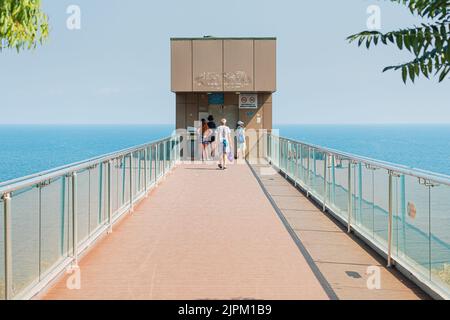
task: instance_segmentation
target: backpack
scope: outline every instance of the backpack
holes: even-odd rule
[[[245,136],[243,130],[244,129],[239,129],[238,132],[238,143],[242,144],[245,143]]]

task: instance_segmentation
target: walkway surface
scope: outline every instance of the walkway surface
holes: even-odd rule
[[[214,166],[186,165],[177,167],[134,211],[114,227],[114,232],[101,240],[80,260],[81,280],[81,290],[70,290],[66,288],[66,275],[58,281],[44,294],[43,299],[326,299],[330,298],[282,222],[248,166],[244,164],[231,166],[227,171],[218,171]]]
[[[267,164],[252,166],[262,185],[271,199],[299,245],[313,262],[320,274],[325,280],[338,299],[367,299],[371,300],[380,299],[392,300],[399,299],[429,299],[426,295],[417,287],[395,270],[386,268],[386,261],[354,236],[347,234],[347,230],[329,215],[322,212],[315,204],[277,172]],[[373,267],[378,267],[380,272],[379,288],[373,291],[367,286],[369,275]],[[369,280],[371,284],[376,283]]]

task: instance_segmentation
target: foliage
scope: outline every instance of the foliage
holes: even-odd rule
[[[422,75],[429,79],[430,75],[439,75],[439,82],[443,81],[450,72],[450,0],[389,0],[407,6],[412,14],[431,21],[417,26],[384,33],[377,31],[365,31],[348,37],[347,39],[351,42],[357,41],[358,46],[365,45],[368,49],[372,46],[376,46],[380,44],[389,45],[394,44],[401,50],[405,49],[414,55],[414,59],[406,63],[386,67],[383,72],[390,70],[401,70],[403,80],[406,84],[408,77],[412,82],[422,74]]]
[[[41,0],[0,0],[0,50],[7,48],[14,48],[18,51],[26,49],[32,49],[36,47],[39,42],[41,44],[48,36],[49,30],[47,15],[41,10]]]

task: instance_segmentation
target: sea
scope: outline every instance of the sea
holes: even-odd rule
[[[123,149],[169,136],[174,130],[173,124],[161,125],[0,125],[0,182],[6,181]],[[288,125],[273,125],[282,136],[305,142],[367,157],[443,174],[450,175],[450,125],[401,124],[397,125]]]

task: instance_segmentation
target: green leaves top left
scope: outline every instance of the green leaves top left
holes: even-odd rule
[[[41,10],[41,0],[0,0],[0,50],[8,48],[15,48],[17,51],[24,50],[34,49],[38,44],[42,44],[44,40],[48,37],[49,31],[48,16]]]

